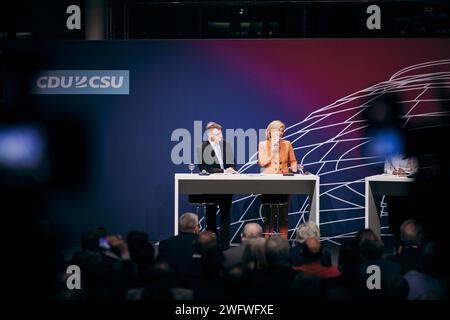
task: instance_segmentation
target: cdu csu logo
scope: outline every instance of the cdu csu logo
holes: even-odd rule
[[[33,77],[30,90],[32,94],[120,94],[129,95],[129,70],[44,70],[39,72]]]

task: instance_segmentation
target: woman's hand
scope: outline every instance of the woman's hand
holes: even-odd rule
[[[224,173],[231,174],[237,173],[235,169],[231,167],[228,168],[224,170]]]

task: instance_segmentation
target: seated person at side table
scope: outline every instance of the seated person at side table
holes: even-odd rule
[[[395,196],[386,196],[385,199],[387,203],[389,215],[388,213],[389,229],[394,238],[397,247],[401,242],[400,235],[400,226],[406,219],[411,218],[409,210],[405,210],[410,202],[409,197]],[[399,154],[386,158],[383,173],[396,176],[406,176],[416,174],[418,170],[418,162],[416,158],[412,157],[405,157]]]
[[[418,163],[416,158],[412,157],[406,158],[402,155],[398,154],[385,159],[384,173],[392,175],[404,176],[416,173],[418,169]]]

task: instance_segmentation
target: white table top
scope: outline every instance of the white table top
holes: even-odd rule
[[[292,176],[284,176],[281,174],[218,174],[212,174],[205,176],[200,175],[196,173],[192,174],[188,173],[186,174],[175,174],[175,179],[178,180],[237,180],[250,181],[273,180],[303,180],[311,181],[318,180],[319,176],[311,174],[305,175],[295,174]]]
[[[380,175],[369,176],[364,179],[367,181],[371,181],[390,182],[412,182],[416,179],[412,178],[410,178],[403,176],[398,176],[387,174],[378,174]]]

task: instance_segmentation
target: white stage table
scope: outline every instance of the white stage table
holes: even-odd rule
[[[375,197],[384,195],[393,196],[407,196],[411,190],[413,178],[383,174],[371,176],[365,178],[365,228],[369,228],[379,235],[381,233],[380,226],[380,215],[378,208],[379,203],[376,204]]]
[[[176,236],[178,232],[179,204],[179,195],[182,194],[306,194],[310,196],[310,209],[309,220],[314,220],[319,227],[319,212],[320,180],[319,176],[313,175],[302,175],[296,174],[292,176],[284,176],[280,174],[212,174],[208,176],[201,176],[197,174],[175,174],[174,232]]]

